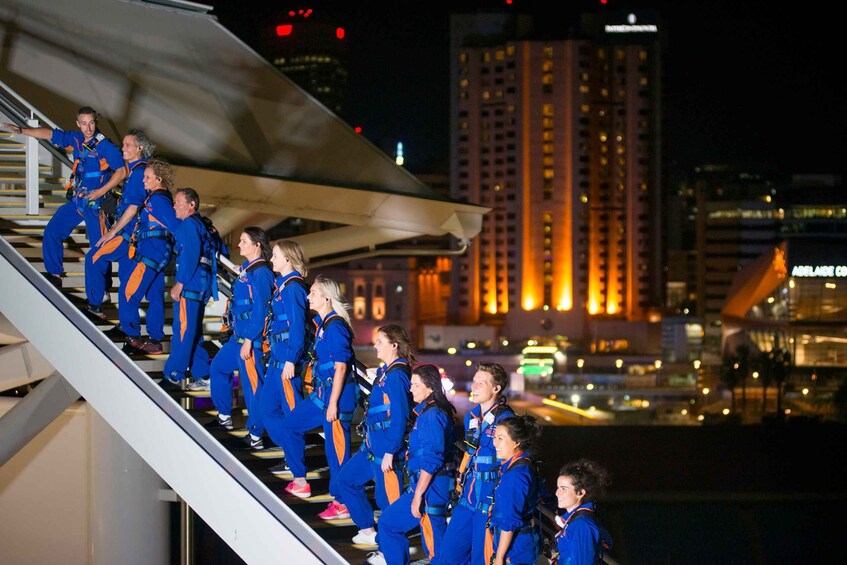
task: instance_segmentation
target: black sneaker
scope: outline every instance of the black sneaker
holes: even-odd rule
[[[56,288],[60,290],[62,289],[62,276],[49,273],[46,273],[45,276],[52,285]]]
[[[281,475],[290,474],[290,469],[285,460],[282,461],[282,462],[267,469],[269,472],[275,475]]]
[[[248,433],[242,440],[241,450],[260,451],[264,449],[264,444],[262,436],[257,438]]]
[[[231,417],[228,417],[224,420],[219,417],[217,417],[210,422],[204,425],[205,428],[210,430],[223,429],[231,432],[234,428]]]
[[[150,354],[163,354],[163,349],[161,341],[156,340],[148,338],[147,339],[139,340],[140,344],[138,348],[145,353]]]

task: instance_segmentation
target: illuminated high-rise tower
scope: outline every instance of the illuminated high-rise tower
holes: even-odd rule
[[[661,238],[661,63],[660,30],[655,13],[584,15],[576,32],[564,34],[540,29],[537,21],[503,14],[454,15],[451,21],[451,185],[453,197],[492,207],[469,254],[455,261],[452,309],[458,323],[502,323],[505,337],[565,336],[574,341],[583,340],[599,351],[595,322],[640,322],[657,319],[664,289]],[[625,341],[625,325],[617,325]]]
[[[348,77],[345,59],[346,31],[331,15],[321,12],[320,7],[292,9],[280,16],[264,34],[265,56],[290,79],[337,115],[345,118]]]

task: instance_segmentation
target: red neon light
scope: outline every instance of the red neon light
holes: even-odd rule
[[[289,24],[284,24],[276,26],[276,32],[277,36],[281,37],[290,36],[293,30],[293,25]]]
[[[344,28],[338,27],[336,30],[336,36],[338,40],[344,39],[346,34]]]

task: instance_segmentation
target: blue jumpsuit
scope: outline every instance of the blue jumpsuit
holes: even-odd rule
[[[540,554],[540,534],[534,521],[542,490],[541,483],[527,454],[520,452],[500,465],[500,477],[494,489],[492,505],[489,510],[489,533],[492,541],[491,550],[496,554],[501,530],[515,532],[505,560],[509,564],[534,565]]]
[[[380,515],[377,536],[380,551],[388,564],[410,564],[409,543],[406,533],[419,525],[421,529],[423,546],[430,559],[440,553],[444,533],[446,529],[446,510],[450,495],[455,483],[452,467],[453,446],[455,441],[452,417],[436,407],[434,401],[430,400],[419,404],[413,409],[417,417],[408,438],[408,460],[406,466],[409,478],[409,488]],[[423,496],[423,506],[421,519],[415,518],[411,511],[411,505],[421,470],[433,474],[432,481]]]
[[[563,529],[555,536],[556,546],[556,551],[551,562],[554,565],[594,565],[603,554],[605,549],[610,549],[612,545],[611,537],[605,529],[599,526],[593,515],[595,507],[594,502],[588,502],[565,514],[560,518],[564,523]]]
[[[181,221],[174,232],[176,257],[175,282],[184,285],[179,299],[173,303],[173,331],[170,354],[165,364],[164,374],[170,376],[172,380],[183,380],[186,375],[186,370],[190,367],[192,375],[195,379],[207,379],[209,375],[209,353],[202,347],[203,337],[202,324],[206,305],[212,295],[212,285],[216,283],[212,271],[213,259],[209,255],[214,252],[207,243],[208,237],[206,226],[196,214]]]
[[[406,424],[409,420],[411,403],[410,382],[411,370],[406,359],[397,359],[388,366],[379,368],[366,406],[362,424],[366,433],[360,448],[342,468],[338,480],[338,486],[353,521],[361,529],[375,527],[373,508],[363,488],[370,480],[374,480],[376,501],[379,508],[383,510],[400,497],[403,484],[403,465],[405,457],[405,446]],[[384,473],[381,468],[383,456],[387,453],[393,454],[393,470]]]
[[[300,282],[304,277],[296,270],[286,275],[276,277],[276,287],[270,303],[270,320],[267,334],[270,350],[270,359],[267,366],[260,402],[260,408],[266,430],[273,442],[280,446],[281,432],[279,428],[284,417],[291,412],[302,399],[302,381],[300,375],[308,359],[307,341],[307,324],[311,324],[306,290]],[[294,377],[287,381],[281,377],[286,361],[294,364]]]
[[[92,247],[87,253],[85,259],[85,279],[86,293],[89,304],[93,307],[100,307],[110,276],[112,262],[118,263],[119,274],[132,269],[132,263],[128,258],[129,242],[138,218],[134,217],[115,237],[99,247]],[[147,195],[143,182],[144,171],[147,163],[147,159],[140,159],[127,165],[129,171],[124,183],[122,194],[117,210],[117,217],[120,218],[128,207],[132,205],[140,207],[144,205]]]
[[[282,447],[293,477],[305,477],[307,471],[305,461],[305,434],[316,427],[323,426],[325,438],[325,451],[330,473],[329,492],[339,504],[344,501],[336,484],[340,468],[350,457],[350,425],[356,406],[357,386],[353,377],[352,366],[354,361],[351,330],[342,318],[332,311],[322,320],[315,318],[318,327],[314,349],[315,359],[312,363],[312,376],[314,389],[278,426],[281,442],[273,441]],[[347,364],[348,369],[342,391],[338,401],[338,421],[326,422],[326,404],[331,396],[336,361]]]
[[[130,251],[130,261],[124,263],[128,268],[119,270],[120,285],[118,313],[122,331],[128,336],[136,338],[140,336],[141,328],[141,318],[139,312],[142,299],[146,297],[149,305],[146,318],[147,332],[151,339],[161,341],[164,337],[164,315],[165,269],[172,259],[173,245],[173,232],[178,224],[169,192],[164,189],[158,189],[149,193],[142,207],[140,207],[134,235],[137,241],[137,247],[134,252]]]
[[[80,222],[84,220],[86,227],[86,236],[90,243],[96,242],[105,232],[105,225],[101,222],[100,205],[103,197],[91,202],[85,197],[89,192],[100,188],[108,182],[113,172],[125,167],[121,150],[97,131],[90,142],[100,139],[89,151],[84,144],[84,135],[80,132],[69,132],[59,129],[54,129],[50,140],[52,144],[65,148],[72,148],[75,165],[73,180],[74,190],[72,199],[58,208],[45,227],[42,247],[45,269],[50,274],[59,276],[63,274],[63,242]],[[111,278],[111,273],[107,272],[107,277]]]
[[[500,468],[493,442],[493,437],[498,423],[504,419],[515,415],[502,397],[499,402],[482,414],[481,405],[476,405],[465,415],[464,422],[466,451],[460,471],[464,471],[464,484],[460,486],[461,492],[457,503],[453,506],[451,518],[444,538],[443,551],[432,564],[457,565],[472,563],[474,565],[487,565],[484,554],[486,525],[491,498]]]
[[[248,411],[247,430],[254,436],[261,437],[264,432],[258,399],[264,379],[262,341],[265,318],[273,289],[274,274],[261,257],[242,265],[239,276],[233,284],[231,303],[232,325],[234,334],[215,355],[212,361],[210,372],[210,388],[212,400],[220,416],[230,416],[232,411],[232,391],[234,372],[239,372],[246,407]],[[240,353],[244,340],[252,340],[253,354],[250,360],[245,361],[241,359]]]

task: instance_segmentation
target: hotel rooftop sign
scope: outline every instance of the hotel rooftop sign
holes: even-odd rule
[[[656,24],[648,23],[639,23],[635,14],[630,12],[626,17],[626,24],[605,24],[604,29],[606,33],[658,33],[658,27]]]

